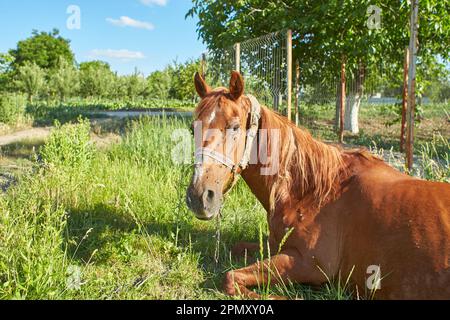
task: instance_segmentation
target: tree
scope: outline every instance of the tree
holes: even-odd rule
[[[167,68],[162,71],[156,71],[150,74],[147,78],[147,87],[146,94],[151,97],[161,99],[167,99],[169,96],[169,92],[171,85],[171,78]]]
[[[58,30],[56,28],[50,32],[40,32],[33,30],[31,38],[18,42],[17,48],[9,51],[9,53],[13,56],[15,60],[13,64],[14,70],[28,62],[32,62],[44,69],[54,69],[58,67],[60,58],[62,58],[70,64],[74,64],[74,55],[71,50],[70,45],[70,40],[64,38],[60,35]]]
[[[169,97],[182,100],[195,100],[197,96],[195,93],[194,84],[192,80],[193,75],[199,70],[200,66],[200,62],[197,60],[190,60],[184,63],[174,62],[173,65],[168,68],[171,80],[171,87],[169,91]]]
[[[10,54],[6,53],[7,54],[0,53],[0,92],[5,91],[7,91],[11,86],[13,75],[11,66],[14,61],[14,59]]]
[[[316,0],[312,1],[302,0],[270,0],[266,1],[256,0],[239,1],[225,0],[212,1],[194,0],[192,8],[186,16],[198,16],[198,33],[212,51],[222,50],[238,42],[272,32],[287,28],[295,30],[296,36],[293,40],[294,52],[294,60],[300,61],[301,83],[305,85],[314,85],[326,79],[338,79],[341,61],[345,58],[348,73],[360,82],[353,92],[349,92],[348,107],[350,119],[357,120],[359,106],[358,97],[363,89],[365,73],[370,74],[370,67],[382,62],[387,66],[388,74],[401,73],[404,49],[409,44],[409,32],[408,25],[410,8],[407,0]],[[420,6],[420,58],[423,64],[432,64],[434,56],[439,55],[448,61],[450,50],[450,19],[448,1],[432,0],[422,0]],[[369,18],[368,9],[372,4],[381,10],[381,28],[372,30],[366,26]]]
[[[33,101],[33,97],[39,94],[45,86],[45,71],[35,63],[25,62],[22,66],[18,68],[17,80],[16,81],[17,86],[22,90],[28,95],[28,100],[31,104]]]
[[[64,102],[66,97],[72,94],[78,90],[79,86],[79,81],[78,70],[71,64],[67,61],[60,57],[59,63],[57,69],[53,71],[50,77],[50,86],[59,96],[61,102]]]
[[[105,62],[101,61],[93,61],[89,62],[84,62],[80,64],[80,91],[82,96],[87,97],[105,97],[109,95],[114,84],[115,76],[111,70],[109,65]]]
[[[128,76],[125,77],[126,89],[126,96],[132,100],[133,102],[138,96],[142,96],[145,90],[146,84],[145,79],[142,74],[141,75],[137,69],[136,68],[134,72],[132,75]]]

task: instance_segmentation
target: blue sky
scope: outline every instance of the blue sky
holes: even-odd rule
[[[122,74],[133,73],[135,66],[146,75],[155,70],[161,69],[169,63],[176,59],[181,62],[191,58],[199,57],[206,47],[198,38],[196,32],[197,19],[189,18],[185,20],[185,15],[191,6],[191,0],[55,0],[0,0],[0,52],[5,52],[15,47],[17,42],[30,36],[33,29],[41,31],[49,31],[57,27],[63,36],[71,40],[71,47],[74,52],[78,62],[99,59],[110,63],[112,69]],[[67,22],[71,15],[66,12],[70,5],[77,5],[80,10],[80,29],[67,29]]]

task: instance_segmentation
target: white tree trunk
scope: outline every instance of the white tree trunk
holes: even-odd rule
[[[346,103],[345,114],[344,129],[354,134],[358,134],[359,132],[359,121],[358,121],[361,102],[361,95],[357,94],[353,94],[349,96],[348,97]]]

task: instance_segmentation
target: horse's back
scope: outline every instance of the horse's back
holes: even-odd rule
[[[412,178],[393,169],[383,163],[379,163],[361,171],[354,179],[351,196],[359,205],[352,208],[359,216],[354,231],[350,231],[352,237],[367,238],[356,246],[362,254],[368,254],[358,260],[368,264],[381,265],[382,271],[386,277],[382,282],[382,289],[377,296],[387,298],[443,298],[450,299],[450,185],[445,183],[433,182]]]

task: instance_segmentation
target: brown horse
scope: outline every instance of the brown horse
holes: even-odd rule
[[[260,297],[248,288],[268,282],[269,273],[273,274],[270,284],[288,281],[314,285],[320,285],[339,275],[351,275],[351,286],[362,296],[374,295],[378,299],[450,299],[450,184],[431,182],[413,178],[394,169],[378,158],[362,150],[344,151],[316,140],[305,130],[298,128],[282,116],[258,104],[255,99],[244,95],[244,81],[238,72],[232,72],[230,89],[220,88],[211,90],[199,74],[195,76],[196,90],[202,99],[196,110],[195,129],[202,137],[197,154],[204,162],[197,162],[194,176],[187,193],[187,204],[200,220],[210,220],[218,214],[225,194],[240,174],[266,210],[270,233],[269,238],[270,252],[277,253],[268,260],[225,274],[224,289],[228,295],[242,295],[252,298]],[[233,249],[233,253],[258,250],[259,245],[250,243],[239,243]],[[248,149],[261,155],[264,150],[269,161],[249,163]],[[265,129],[279,132],[274,135],[259,136],[253,141],[253,134],[246,135],[247,130],[254,131],[255,127],[262,133]],[[274,164],[278,171],[263,174],[263,168]],[[289,234],[280,252],[277,247]],[[227,145],[227,154],[223,150],[222,145]]]

